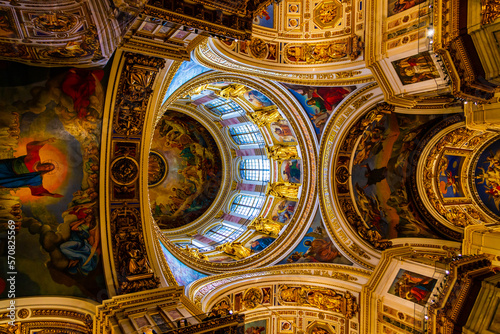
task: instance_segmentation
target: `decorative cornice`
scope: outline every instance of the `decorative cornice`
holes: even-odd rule
[[[358,77],[356,75],[350,76],[337,75],[334,69],[330,68],[312,73],[298,73],[284,69],[286,71],[277,71],[270,68],[260,68],[253,66],[245,65],[241,62],[237,63],[227,55],[221,55],[216,48],[215,43],[209,39],[200,43],[193,54],[194,58],[204,66],[213,69],[236,74],[249,75],[269,80],[273,80],[286,83],[325,86],[329,86],[350,85],[366,83],[374,81],[373,76],[365,74]],[[309,71],[316,71],[317,67],[310,66]],[[338,73],[346,72],[340,70]],[[352,69],[357,70],[358,68]]]
[[[270,268],[262,268],[230,273],[216,275],[200,279],[195,282],[189,287],[188,294],[189,299],[201,307],[201,302],[205,297],[221,287],[226,288],[229,283],[241,281],[252,280],[262,277],[267,277],[280,275],[283,276],[293,276],[298,278],[301,276],[312,276],[341,281],[354,282],[358,280],[357,276],[368,278],[372,272],[364,269],[324,263],[298,264],[281,265]]]

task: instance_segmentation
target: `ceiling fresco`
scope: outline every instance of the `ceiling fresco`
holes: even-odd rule
[[[419,159],[413,153],[419,144],[419,138],[441,117],[422,115],[412,115],[398,114],[388,111],[388,112],[366,117],[364,121],[365,126],[358,144],[354,149],[351,173],[351,187],[357,207],[364,221],[385,239],[391,239],[403,237],[416,237],[439,238],[438,234],[429,229],[412,206],[407,183],[410,178],[409,169],[412,159]]]
[[[165,165],[169,167],[164,169],[165,177],[159,177],[162,181],[149,188],[151,206],[153,217],[160,228],[165,229],[179,228],[196,220],[208,209],[217,196],[220,187],[222,174],[222,164],[218,147],[209,131],[200,123],[191,117],[174,111],[167,111],[158,123],[154,132],[151,150],[164,158]],[[149,169],[156,167],[150,163]]]
[[[60,1],[53,1],[50,8],[40,6],[36,2],[29,1],[17,1],[0,6],[0,57],[37,66],[49,65],[54,66],[66,66],[93,67],[105,65],[134,17],[118,10],[111,1],[88,1],[82,2]]]
[[[0,88],[2,114],[1,118],[0,155],[1,182],[0,193],[0,233],[6,236],[9,220],[15,224],[16,236],[17,296],[56,295],[68,295],[96,300],[107,295],[102,265],[99,211],[98,207],[99,191],[98,183],[100,169],[99,148],[107,72],[99,70],[57,68],[49,71],[36,69],[25,73],[22,79],[9,82],[3,81]],[[15,63],[8,63],[9,71],[22,71],[30,67]],[[7,252],[3,252],[0,268],[5,274],[8,270]],[[7,289],[1,288],[0,298],[7,298]],[[5,288],[4,277],[0,281]]]
[[[483,147],[476,162],[474,172],[474,182],[475,192],[479,197],[484,206],[497,217],[500,217],[500,140],[495,138],[496,139]],[[447,178],[452,180],[447,180],[447,184],[451,183],[452,188],[458,188],[455,183],[453,179],[453,173],[449,173]],[[458,189],[457,190],[453,189],[455,193],[459,191]]]

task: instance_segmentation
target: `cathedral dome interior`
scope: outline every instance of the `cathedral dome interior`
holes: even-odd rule
[[[227,333],[232,334],[463,334],[500,332],[500,78],[500,6],[496,0],[282,0],[214,0],[56,0],[49,3],[30,0],[0,0],[0,334],[56,333],[79,334]]]

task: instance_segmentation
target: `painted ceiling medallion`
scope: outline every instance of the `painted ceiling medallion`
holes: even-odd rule
[[[315,8],[314,13],[314,23],[322,28],[332,28],[338,24],[338,22],[342,16],[342,6],[338,1],[334,0],[335,1],[326,1],[321,3]]]

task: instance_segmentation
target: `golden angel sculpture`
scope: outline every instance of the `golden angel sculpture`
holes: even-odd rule
[[[271,195],[275,197],[276,198],[285,198],[298,199],[299,188],[302,185],[288,182],[274,182],[276,183],[269,184],[269,188],[267,192],[267,195]]]
[[[258,232],[264,233],[274,237],[278,236],[283,226],[283,224],[274,221],[270,219],[259,217],[251,223],[248,226],[249,229],[254,229]]]
[[[297,159],[299,158],[296,146],[287,146],[276,144],[275,145],[268,147],[266,147],[268,153],[268,157],[271,159],[278,161],[279,160],[286,160]]]
[[[279,120],[283,118],[282,117],[278,110],[279,109],[273,109],[269,110],[257,110],[253,112],[247,114],[258,127],[261,127],[270,124]]]
[[[237,260],[243,259],[253,254],[252,250],[244,246],[239,242],[234,241],[229,243],[223,244],[216,247],[216,249],[236,258]]]

